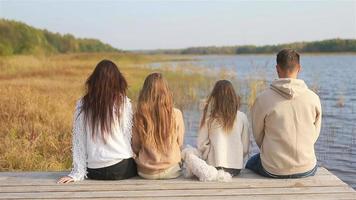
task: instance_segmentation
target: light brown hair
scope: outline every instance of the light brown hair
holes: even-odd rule
[[[148,148],[152,148],[157,150],[161,152],[167,152],[173,141],[174,135],[173,127],[175,127],[175,123],[173,119],[173,97],[171,92],[169,89],[167,82],[160,73],[152,73],[146,77],[142,90],[140,92],[137,104],[137,108],[134,117],[134,130],[142,142],[142,144]]]
[[[224,80],[220,80],[215,83],[215,85],[213,89],[207,100],[206,104],[204,108],[203,115],[202,120],[201,118],[200,128],[204,126],[206,122],[210,128],[211,123],[216,122],[221,125],[226,132],[230,131],[233,127],[237,112],[240,106],[240,98],[236,94],[233,86],[230,81]]]

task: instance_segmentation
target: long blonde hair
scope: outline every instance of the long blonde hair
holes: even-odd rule
[[[173,118],[173,97],[171,91],[169,90],[167,82],[160,73],[152,73],[146,77],[142,90],[140,92],[137,104],[137,108],[134,117],[134,131],[138,134],[143,145],[147,148],[153,148],[161,152],[168,152],[168,147],[173,143],[174,133],[173,129],[175,125]]]
[[[240,106],[240,98],[236,94],[233,86],[230,81],[224,80],[220,80],[216,82],[216,83],[210,95],[209,96],[204,108],[203,115],[202,120],[201,118],[200,128],[204,126],[206,122],[209,127],[213,122],[217,122],[226,132],[230,131],[233,127],[237,112]]]

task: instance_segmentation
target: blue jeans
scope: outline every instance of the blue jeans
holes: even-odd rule
[[[264,169],[261,162],[260,153],[258,153],[250,158],[247,163],[246,166],[247,169],[249,169],[258,174],[265,177],[283,179],[298,178],[302,178],[312,176],[314,176],[317,170],[317,164],[312,170],[302,173],[295,174],[289,175],[277,175],[270,173]]]

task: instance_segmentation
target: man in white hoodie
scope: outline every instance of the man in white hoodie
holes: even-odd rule
[[[258,95],[252,108],[251,113],[253,134],[261,153],[254,155],[247,163],[245,167],[263,176],[275,178],[300,178],[314,175],[317,169],[317,162],[314,149],[314,145],[320,133],[322,114],[320,100],[318,96],[308,88],[304,81],[296,78],[301,68],[299,60],[300,56],[295,50],[289,49],[284,49],[277,54],[277,63],[276,67],[279,79],[274,80],[269,88]]]

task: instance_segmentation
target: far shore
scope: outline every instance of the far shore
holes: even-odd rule
[[[185,57],[185,56],[189,57],[204,56],[242,56],[247,55],[247,56],[251,55],[255,56],[274,55],[276,55],[276,53],[255,53],[237,54],[164,54],[156,53],[158,54],[151,53],[153,54],[147,53],[137,53],[133,52],[131,53],[146,55],[150,56],[148,55],[169,56],[180,56]],[[356,55],[356,52],[301,52],[301,54],[306,55],[317,55],[315,56],[322,55]],[[177,60],[181,61],[183,60],[184,62],[184,59],[178,59]]]

